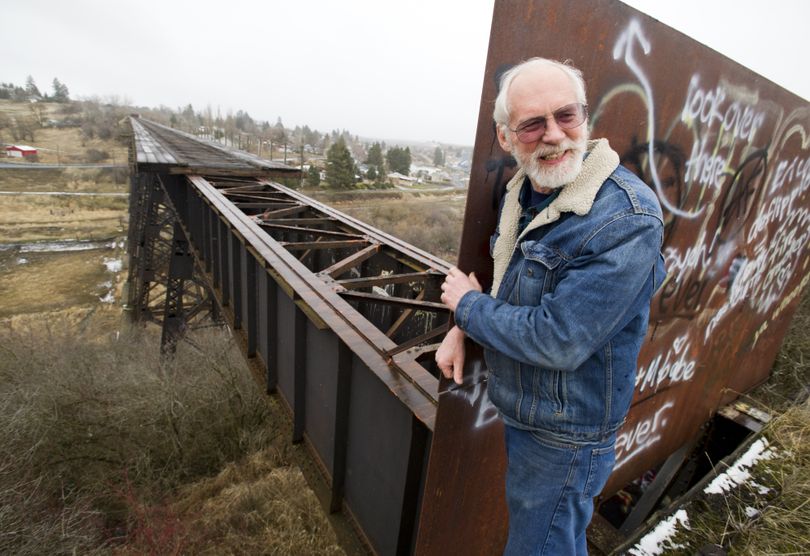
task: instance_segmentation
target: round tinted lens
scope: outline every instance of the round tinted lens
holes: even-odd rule
[[[580,111],[578,105],[570,105],[559,110],[554,114],[555,120],[562,127],[576,125],[580,122]]]
[[[576,127],[582,124],[586,120],[587,107],[583,104],[576,103],[576,104],[567,105],[557,110],[554,114],[555,121],[560,127],[568,129]]]
[[[543,133],[545,129],[545,118],[540,117],[530,120],[519,126],[515,131],[519,140],[524,143],[530,143],[536,141]]]

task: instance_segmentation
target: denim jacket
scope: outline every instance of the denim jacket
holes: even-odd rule
[[[655,193],[626,168],[618,165],[618,157],[605,140],[590,141],[581,173],[521,233],[516,229],[521,210],[518,199],[525,172],[519,170],[508,186],[497,229],[491,241],[495,272],[491,296],[474,290],[464,295],[456,307],[456,324],[484,348],[489,372],[488,395],[508,424],[572,443],[592,443],[611,437],[622,424],[632,400],[638,354],[647,330],[651,297],[665,279],[662,254],[663,226],[661,209]]]

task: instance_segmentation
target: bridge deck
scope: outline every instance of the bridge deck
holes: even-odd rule
[[[266,160],[241,151],[237,151],[215,142],[204,140],[189,134],[145,119],[132,117],[130,120],[133,131],[134,141],[135,161],[140,171],[157,172],[173,174],[193,174],[247,176],[294,176],[300,173],[299,169],[280,163]]]

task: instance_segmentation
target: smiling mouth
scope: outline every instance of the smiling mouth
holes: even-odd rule
[[[561,159],[565,156],[568,151],[563,151],[540,156],[539,159],[548,162],[555,162]]]

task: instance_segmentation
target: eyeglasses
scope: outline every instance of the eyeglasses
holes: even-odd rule
[[[580,103],[573,103],[562,107],[553,112],[552,118],[560,128],[567,129],[572,129],[577,127],[583,123],[587,117],[588,109],[587,105]],[[519,141],[525,144],[536,142],[545,133],[547,126],[547,116],[539,116],[528,120],[518,125],[516,129],[508,128],[511,131],[515,132]]]

